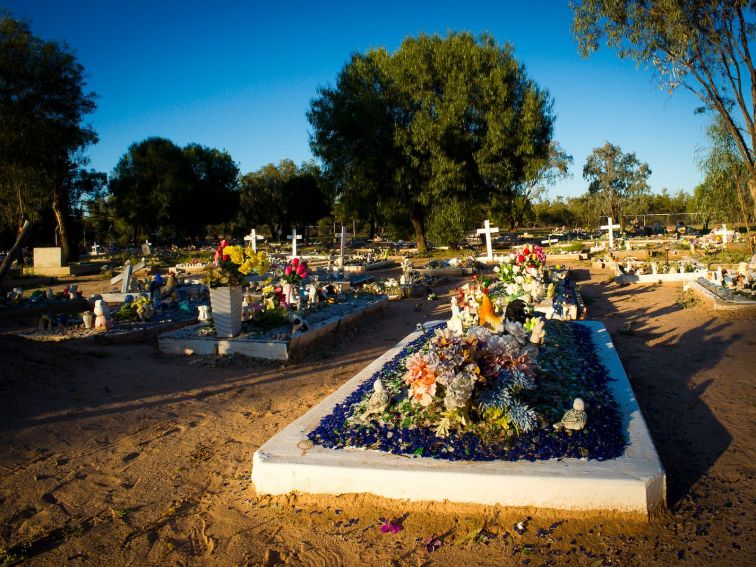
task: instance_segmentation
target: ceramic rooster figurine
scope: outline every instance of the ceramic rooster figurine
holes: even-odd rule
[[[504,329],[504,316],[496,316],[494,308],[486,292],[482,297],[478,311],[479,325],[487,327],[497,333],[502,333]]]

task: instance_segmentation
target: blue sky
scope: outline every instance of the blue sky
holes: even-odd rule
[[[696,153],[705,143],[706,117],[692,114],[698,103],[692,94],[681,91],[669,96],[655,85],[652,75],[604,48],[588,60],[580,58],[570,31],[571,12],[566,2],[542,0],[523,2],[384,1],[320,2],[295,1],[99,0],[4,0],[1,5],[17,17],[30,20],[33,33],[46,39],[64,40],[74,49],[87,72],[89,88],[98,94],[98,111],[89,117],[101,140],[88,151],[93,168],[109,173],[130,144],[150,136],[164,136],[181,145],[193,142],[228,150],[244,173],[285,158],[300,162],[311,158],[305,112],[318,87],[331,84],[351,54],[382,46],[394,51],[406,35],[453,31],[488,32],[500,43],[512,42],[516,57],[526,65],[529,75],[552,94],[556,115],[555,138],[574,158],[573,177],[550,189],[549,195],[575,196],[587,190],[581,169],[591,150],[609,140],[651,165],[651,188],[691,191],[702,178],[696,167]]]

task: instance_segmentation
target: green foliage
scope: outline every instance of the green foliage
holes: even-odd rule
[[[661,87],[671,93],[681,86],[697,95],[704,105],[703,110],[715,113],[732,138],[734,145],[749,173],[749,191],[756,206],[756,157],[753,144],[756,139],[756,104],[754,87],[753,41],[755,33],[756,2],[744,0],[680,0],[674,1],[604,0],[583,0],[573,3],[574,14],[573,29],[581,52],[585,57],[596,51],[603,39],[611,47],[616,48],[621,57],[627,57],[654,71]]]
[[[388,214],[398,214],[411,221],[419,250],[426,249],[426,228],[433,223],[432,216],[444,213],[448,203],[477,207],[479,219],[484,214],[483,204],[495,194],[510,195],[517,184],[533,176],[547,159],[554,118],[550,96],[526,76],[524,67],[515,60],[511,46],[499,47],[489,35],[476,38],[466,33],[451,33],[446,37],[422,35],[405,39],[399,49],[391,54],[382,48],[355,55],[339,74],[334,88],[321,88],[307,115],[313,128],[311,147],[325,165],[325,174],[333,183],[335,201],[351,211],[361,202]]]
[[[181,148],[165,138],[153,137],[131,145],[119,161],[110,180],[111,206],[115,217],[130,227],[132,243],[136,243],[139,235],[157,233],[165,237],[185,236],[193,238],[204,237],[208,225],[231,220],[235,216],[238,200],[238,167],[227,152],[194,144]]]
[[[699,160],[699,168],[705,175],[704,181],[695,188],[693,201],[697,210],[704,211],[710,215],[707,219],[718,216],[733,219],[738,218],[747,225],[753,221],[753,198],[748,189],[748,169],[739,154],[735,142],[721,118],[716,118],[706,131],[711,144]]]
[[[268,164],[256,171],[244,175],[241,180],[239,212],[235,222],[239,232],[247,232],[251,226],[267,226],[272,235],[289,233],[292,225],[296,226],[301,234],[305,226],[318,221],[330,212],[328,197],[329,190],[316,165],[312,163],[304,163],[297,167],[293,161],[287,159],[281,161],[278,165]]]
[[[80,154],[88,145],[97,142],[97,135],[91,127],[83,123],[84,116],[96,110],[95,93],[87,92],[83,68],[67,45],[44,40],[33,35],[28,23],[0,14],[0,129],[0,225],[14,229],[21,225],[25,218],[38,222],[53,206],[59,214],[56,222],[65,241],[68,218],[68,205],[73,202],[65,192],[74,188],[65,182],[72,170],[84,161]]]
[[[625,154],[620,147],[607,142],[604,146],[597,148],[589,155],[583,168],[583,178],[589,182],[589,194],[599,196],[604,214],[618,221],[622,219],[622,212],[630,198],[650,192],[647,180],[651,173],[647,163],[641,163],[633,152]]]

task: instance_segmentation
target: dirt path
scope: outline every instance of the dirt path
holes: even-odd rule
[[[31,343],[10,337],[0,337],[0,555],[0,560],[26,557],[30,564],[195,565],[390,565],[665,565],[674,564],[756,565],[756,547],[751,536],[756,498],[754,487],[756,320],[718,319],[701,307],[683,308],[676,303],[679,286],[620,287],[602,282],[609,274],[577,271],[592,317],[607,324],[632,382],[668,475],[670,511],[647,525],[611,517],[588,517],[557,512],[395,501],[369,496],[329,497],[295,496],[280,498],[257,497],[249,480],[252,453],[265,441],[414,329],[417,322],[447,316],[448,302],[407,301],[393,304],[383,313],[316,352],[309,361],[284,367],[235,359],[172,358],[159,355],[153,346],[102,347]],[[403,518],[403,530],[396,534],[380,533],[381,518]],[[429,554],[423,542],[433,534],[441,537],[442,547]],[[529,517],[526,534],[517,536],[512,525]]]

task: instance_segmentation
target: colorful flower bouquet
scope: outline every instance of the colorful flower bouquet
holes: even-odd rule
[[[224,238],[215,251],[213,262],[207,265],[203,271],[203,283],[213,288],[225,286],[237,286],[243,284],[247,275],[254,271],[261,275],[270,269],[270,263],[267,255],[264,251],[255,252],[251,247],[231,246]]]

